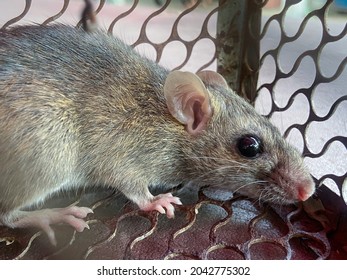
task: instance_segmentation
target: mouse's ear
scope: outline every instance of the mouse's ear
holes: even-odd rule
[[[208,70],[204,70],[197,73],[197,74],[202,81],[206,84],[211,85],[215,85],[223,87],[227,89],[229,89],[228,83],[226,81],[223,76],[216,72]]]
[[[196,135],[203,131],[212,115],[212,110],[208,93],[206,88],[200,78],[196,75],[190,72],[174,71],[168,75],[164,85],[164,93],[169,111],[178,121],[186,126],[186,130],[192,135]]]

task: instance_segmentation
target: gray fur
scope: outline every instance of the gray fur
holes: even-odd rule
[[[299,153],[285,142],[277,130],[269,121],[258,115],[249,104],[230,90],[207,83],[213,109],[213,116],[204,132],[194,138],[169,113],[163,93],[163,86],[169,71],[142,57],[117,39],[100,32],[90,34],[74,28],[61,25],[17,27],[0,33],[0,220],[9,220],[11,212],[41,201],[54,192],[70,188],[93,186],[110,186],[118,189],[140,206],[152,198],[148,190],[149,185],[171,186],[190,183],[200,186],[207,185],[230,188],[250,196],[282,203],[294,202],[297,194],[294,186],[301,180],[313,188],[312,180],[304,167]],[[261,157],[252,160],[240,156],[235,147],[237,139],[242,135],[250,133],[258,135],[263,140],[265,151]]]

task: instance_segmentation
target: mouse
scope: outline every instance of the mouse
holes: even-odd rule
[[[0,224],[12,228],[24,228],[35,227],[44,231],[52,244],[57,245],[52,225],[66,223],[81,233],[88,225],[86,216],[93,212],[90,208],[76,205],[64,208],[29,210],[38,206],[54,194],[79,188],[113,188],[121,192],[142,210],[160,212],[170,218],[174,218],[175,206],[181,204],[179,197],[174,196],[169,190],[178,185],[206,186],[227,189],[264,202],[279,204],[290,204],[307,200],[315,191],[315,185],[299,151],[287,142],[276,127],[229,87],[224,77],[216,72],[207,70],[196,73],[179,70],[171,71],[151,60],[140,55],[119,39],[99,30],[91,32],[61,24],[52,24],[47,26],[33,25],[14,26],[0,32]],[[157,185],[165,192],[155,196],[151,193]]]

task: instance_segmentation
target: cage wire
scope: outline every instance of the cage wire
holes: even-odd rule
[[[81,194],[77,199],[55,198],[55,203],[89,203],[96,213],[89,221],[91,231],[78,235],[69,229],[57,229],[58,243],[65,244],[58,248],[47,251],[46,240],[41,232],[0,229],[0,259],[52,258],[117,259],[321,259],[346,258],[347,252],[346,229],[347,175],[347,130],[345,126],[347,98],[345,91],[347,54],[341,46],[346,45],[347,32],[346,15],[339,15],[340,24],[336,25],[332,19],[333,0],[320,1],[307,12],[297,12],[304,1],[287,0],[276,10],[263,10],[268,1],[254,0],[221,0],[206,7],[203,0],[193,1],[190,7],[182,8],[178,14],[172,14],[171,27],[164,32],[160,23],[163,15],[181,4],[176,1],[156,1],[159,5],[146,10],[145,17],[140,9],[142,1],[135,0],[128,5],[105,9],[110,4],[102,0],[94,2],[95,12],[99,19],[112,11],[111,20],[103,26],[111,36],[124,36],[124,29],[130,16],[144,17],[142,23],[128,43],[161,64],[169,64],[171,69],[186,69],[196,71],[207,69],[219,70],[234,90],[255,105],[256,109],[277,125],[286,138],[302,152],[318,187],[312,215],[307,214],[304,207],[277,207],[258,205],[246,198],[238,196],[229,196],[221,191],[200,190],[193,199],[187,198],[183,206],[178,206],[175,222],[168,221],[154,213],[143,213],[127,203],[124,197],[106,192]],[[23,0],[24,9],[3,24],[2,30],[23,22],[27,17],[35,0]],[[61,0],[61,10],[41,20],[43,25],[65,22],[64,16],[73,1]],[[188,22],[199,20],[198,29],[194,30]],[[199,50],[204,50],[204,59],[199,59]],[[203,20],[195,16],[204,12]],[[327,231],[327,220],[333,221]],[[78,27],[81,23],[75,20],[74,24]],[[170,54],[176,59],[167,60]],[[201,42],[205,42],[205,48],[200,46]]]

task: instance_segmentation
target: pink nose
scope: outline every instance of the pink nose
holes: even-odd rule
[[[298,200],[303,201],[307,200],[314,192],[314,187],[309,184],[310,185],[298,185]]]

